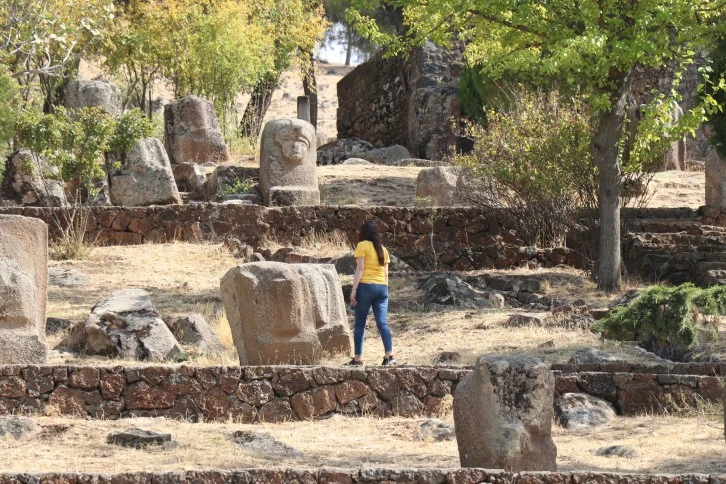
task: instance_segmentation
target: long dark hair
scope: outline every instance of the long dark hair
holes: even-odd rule
[[[377,227],[373,221],[366,221],[360,226],[359,233],[359,242],[366,241],[371,241],[375,249],[378,259],[380,265],[385,265],[385,259],[383,247],[381,241],[381,237]]]

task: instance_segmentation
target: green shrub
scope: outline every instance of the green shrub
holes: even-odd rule
[[[605,318],[595,323],[591,329],[601,332],[604,337],[615,340],[634,341],[652,340],[659,345],[678,345],[688,349],[698,342],[698,321],[700,316],[726,315],[726,286],[718,286],[702,289],[688,283],[674,287],[669,287],[658,285],[648,287],[626,306],[617,307]]]
[[[574,223],[579,207],[595,207],[597,190],[597,169],[590,153],[592,129],[586,107],[577,98],[562,100],[557,92],[548,93],[520,90],[511,94],[511,106],[489,111],[487,128],[474,124],[468,125],[468,134],[475,144],[472,153],[456,156],[453,162],[462,167],[476,180],[483,184],[493,180],[498,196],[470,202],[478,204],[500,203],[510,208],[516,220],[527,221],[517,225],[518,232],[531,244],[549,245],[562,243],[567,232]]]
[[[244,193],[250,191],[254,186],[254,180],[247,178],[237,179],[232,183],[225,186],[220,193],[220,197],[225,197],[229,195],[236,194]]]
[[[44,114],[38,111],[28,110],[21,113],[16,123],[16,138],[18,147],[30,150],[38,159],[42,156],[53,166],[58,169],[58,178],[79,188],[91,190],[92,182],[105,176],[102,163],[107,152],[121,153],[128,150],[142,137],[151,134],[153,127],[139,110],[132,110],[116,118],[111,117],[97,108],[83,108],[71,116],[69,112],[60,106],[51,114]]]

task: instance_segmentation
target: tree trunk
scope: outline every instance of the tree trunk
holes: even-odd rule
[[[273,73],[266,76],[259,82],[254,87],[250,100],[245,109],[240,124],[240,134],[247,137],[255,139],[259,136],[262,126],[263,119],[271,103],[272,95],[279,81],[280,73]]]
[[[310,72],[305,74],[303,78],[303,85],[304,93],[309,99],[309,106],[310,122],[317,130],[318,112],[317,84],[315,74],[315,65],[313,55],[310,53]]]
[[[597,130],[593,138],[591,149],[593,158],[598,167],[599,173],[599,182],[598,197],[600,224],[597,279],[598,289],[609,293],[619,291],[621,286],[621,238],[620,215],[620,167],[619,142],[623,126],[625,111],[625,102],[627,90],[623,89],[610,110],[600,116]]]
[[[350,66],[352,54],[353,44],[353,37],[352,32],[350,27],[346,25],[346,52],[345,65]]]

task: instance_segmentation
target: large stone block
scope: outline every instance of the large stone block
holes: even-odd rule
[[[119,170],[111,175],[110,192],[112,204],[123,206],[141,206],[175,204],[181,204],[181,200],[166,151],[160,140],[152,137],[142,139],[127,152]]]
[[[430,199],[432,206],[451,206],[455,204],[457,183],[457,175],[451,169],[443,167],[435,167],[421,170],[418,175],[416,185],[416,197],[423,199]]]
[[[42,220],[10,215],[0,215],[0,364],[38,364],[46,362],[45,330],[48,274],[47,265],[47,226]]]
[[[547,366],[535,357],[521,357],[507,358],[495,356],[480,356],[475,369],[458,384],[454,397],[454,416],[461,467],[478,467],[511,471],[556,471],[556,448],[551,436],[551,429],[553,413],[554,377]]]
[[[121,114],[123,107],[123,97],[121,91],[115,85],[108,81],[98,79],[96,80],[77,80],[69,82],[65,94],[65,107],[71,110],[81,109],[87,107],[97,107],[108,114],[113,116]]]
[[[276,262],[259,262],[239,265],[229,270],[221,280],[221,294],[241,365],[280,364],[314,364],[319,362],[322,351],[313,316],[313,299],[307,282],[294,266]]]
[[[191,163],[203,164],[207,162],[218,163],[229,161],[229,153],[220,129],[216,113],[213,105],[210,101],[194,96],[187,96],[165,106],[164,110],[165,128],[165,146],[172,164]]]
[[[62,183],[50,178],[54,173],[54,169],[43,159],[37,159],[29,150],[17,150],[8,157],[5,163],[5,169],[0,190],[0,197],[11,199],[24,205],[53,207],[60,206],[67,206],[68,204]]]
[[[264,206],[309,205],[320,205],[320,199],[316,168],[317,160],[315,130],[311,124],[297,119],[278,119],[269,121],[264,127],[261,137],[260,169],[259,184]]]
[[[726,161],[717,155],[716,151],[712,149],[707,153],[705,164],[705,201],[707,206],[726,208]]]
[[[324,352],[331,353],[341,353],[350,354],[351,348],[350,333],[342,288],[335,265],[330,264],[294,264],[299,273],[307,282],[312,298],[313,316],[317,333]]]

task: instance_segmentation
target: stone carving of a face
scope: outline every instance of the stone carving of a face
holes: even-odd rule
[[[311,148],[311,142],[308,134],[302,126],[292,124],[278,131],[275,142],[280,146],[283,159],[288,162],[293,163],[300,163],[305,159]]]

